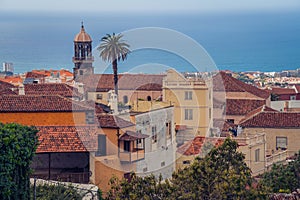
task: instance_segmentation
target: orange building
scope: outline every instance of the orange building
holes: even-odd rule
[[[5,123],[17,123],[25,125],[46,126],[52,125],[65,126],[71,126],[89,124],[94,124],[94,110],[90,107],[78,102],[59,96],[50,96],[16,95],[2,95],[0,98],[0,122]]]

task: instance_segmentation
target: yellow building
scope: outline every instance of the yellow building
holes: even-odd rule
[[[248,135],[247,137],[241,136],[231,138],[238,143],[238,151],[244,154],[245,158],[246,165],[251,169],[253,177],[254,176],[261,174],[266,170],[266,164],[265,147],[266,149],[265,140],[265,135],[260,133],[252,135]],[[226,138],[222,137],[217,138],[215,137],[206,137],[196,136],[193,140],[186,143],[178,148],[176,155],[177,158],[176,163],[176,169],[182,169],[190,165],[197,156],[202,157],[206,155],[210,151],[212,147],[216,147],[222,144]]]
[[[266,137],[266,144],[267,168],[271,165],[276,162],[285,161],[287,157],[291,156],[299,151],[300,147],[298,142],[300,139],[300,123],[299,119],[300,117],[300,113],[292,112],[293,113],[285,112],[279,112],[268,107],[263,106],[250,114],[245,118],[241,121],[240,126],[243,127],[243,134],[247,135],[261,132],[265,133]]]
[[[180,144],[187,140],[192,139],[197,135],[201,136],[205,136],[208,134],[210,127],[212,123],[212,95],[211,88],[208,83],[201,79],[192,78],[188,79],[174,70],[171,69],[167,71],[167,74],[163,81],[163,101],[169,102],[169,104],[174,106],[174,112],[175,122],[177,129],[177,142]]]

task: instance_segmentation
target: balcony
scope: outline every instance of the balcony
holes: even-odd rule
[[[144,149],[133,149],[135,150],[131,152],[125,151],[119,153],[119,157],[121,162],[133,162],[144,159],[145,157],[145,153]]]

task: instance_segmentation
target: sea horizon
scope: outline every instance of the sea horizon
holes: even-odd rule
[[[170,29],[184,34],[202,45],[220,70],[229,70],[237,72],[244,71],[278,72],[285,70],[295,70],[300,68],[300,14],[296,12],[284,13],[253,13],[219,14],[201,14],[197,13],[169,14],[159,14],[155,15],[136,13],[127,14],[105,13],[90,13],[86,14],[66,13],[15,13],[1,12],[0,17],[0,62],[12,62],[16,73],[22,73],[36,69],[59,69],[63,68],[72,71],[73,41],[75,35],[80,31],[81,21],[83,21],[86,31],[93,38],[93,50],[99,44],[101,37],[108,33],[118,33],[137,28],[150,27],[158,27]],[[197,66],[193,66],[184,58],[169,52],[147,49],[131,52],[126,61],[118,63],[120,73],[140,68],[141,72],[143,67],[154,65],[174,68],[180,72],[197,71]],[[95,49],[93,57],[98,57]],[[106,72],[110,73],[109,66]]]

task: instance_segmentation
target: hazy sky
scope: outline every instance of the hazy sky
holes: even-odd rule
[[[193,12],[233,12],[262,11],[299,10],[300,6],[300,0],[0,0],[0,11],[69,11],[78,12],[87,10],[93,12],[117,11],[136,12],[176,12],[180,11]]]

